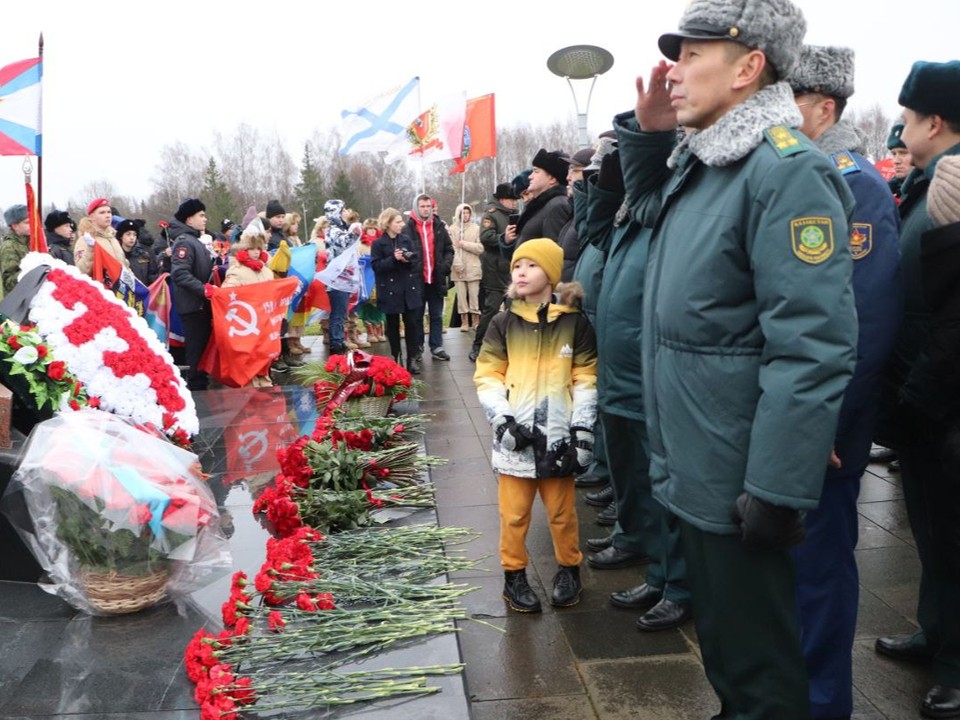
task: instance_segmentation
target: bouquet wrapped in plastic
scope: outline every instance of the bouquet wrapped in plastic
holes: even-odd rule
[[[58,595],[77,608],[95,615],[134,612],[167,598],[194,591],[230,571],[232,564],[227,541],[220,531],[216,501],[205,482],[196,456],[109,413],[87,409],[57,416],[34,427],[22,459],[4,498],[4,510],[52,582],[43,588]]]

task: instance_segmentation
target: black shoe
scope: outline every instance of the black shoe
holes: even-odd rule
[[[278,358],[271,364],[270,370],[271,372],[282,373],[280,374],[289,372],[290,368],[284,361],[282,358]]]
[[[568,607],[576,605],[579,601],[582,588],[578,566],[561,566],[553,579],[553,589],[551,599],[551,605],[558,607]]]
[[[417,356],[408,360],[407,365],[407,370],[413,375],[419,375],[422,371],[422,365],[420,360]]]
[[[450,357],[448,353],[442,348],[438,348],[431,351],[431,355],[433,359],[438,360],[445,361],[449,361]]]
[[[530,586],[527,580],[525,569],[516,571],[505,571],[505,581],[503,596],[512,610],[524,613],[535,613],[541,611],[541,602]]]
[[[590,538],[586,540],[586,547],[592,552],[597,553],[611,547],[613,541],[612,536],[606,536],[601,538]]]
[[[960,717],[960,689],[940,685],[936,685],[928,691],[921,707],[921,716],[929,718],[955,718]]]
[[[468,356],[469,360],[472,362],[476,362],[478,357],[479,352],[476,350],[471,350],[471,351]]]
[[[585,473],[575,477],[575,482],[574,480],[575,487],[597,487],[609,484],[606,479],[600,478],[590,473]]]
[[[663,598],[656,605],[641,616],[636,623],[639,630],[644,631],[659,631],[678,627],[688,621],[692,616],[691,606],[687,603],[677,603]]]
[[[611,502],[602,510],[598,514],[595,521],[598,525],[605,526],[612,526],[616,523],[617,517],[617,510],[615,502]]]
[[[614,500],[614,492],[612,485],[607,485],[599,490],[585,493],[585,500],[586,504],[597,507],[608,507]]]
[[[646,554],[622,549],[616,547],[612,545],[606,549],[589,556],[587,561],[590,566],[597,569],[611,569],[643,564],[649,562],[649,558]]]
[[[610,594],[610,603],[616,607],[635,610],[647,610],[658,604],[662,600],[663,590],[645,583],[644,584],[622,591],[614,592]]]
[[[926,641],[921,630],[910,634],[877,638],[875,645],[875,649],[877,653],[899,660],[925,663],[933,659],[934,651]]]
[[[331,344],[328,349],[330,355],[344,355],[347,353],[347,349],[345,345],[335,345]]]
[[[889,462],[897,458],[896,451],[879,445],[874,445],[870,451],[869,456],[870,462],[880,463]]]

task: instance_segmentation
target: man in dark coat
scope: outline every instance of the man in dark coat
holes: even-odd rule
[[[142,228],[142,221],[124,219],[117,225],[116,232],[124,253],[130,265],[131,270],[135,276],[143,285],[150,286],[159,275],[159,267],[156,257],[151,249],[145,248],[141,243],[140,233]]]
[[[278,200],[270,200],[267,205],[265,215],[268,222],[268,239],[267,248],[269,252],[273,253],[279,248],[281,240],[285,239],[283,232],[283,226],[286,211]]]
[[[444,223],[435,213],[434,202],[430,195],[420,194],[415,198],[414,205],[403,232],[420,246],[422,259],[424,304],[429,316],[429,344],[431,355],[435,360],[449,361],[451,356],[443,349],[443,306],[449,286],[449,279],[454,253],[451,239]]]
[[[572,208],[566,193],[569,158],[559,150],[550,151],[540,148],[533,159],[527,192],[531,198],[525,205],[516,225],[507,225],[501,244],[501,248],[508,259],[512,256],[515,247],[530,239],[546,237],[558,242],[562,228],[572,216]]]
[[[480,240],[485,249],[481,257],[482,268],[481,293],[483,300],[483,309],[469,357],[470,361],[475,361],[480,351],[485,333],[490,321],[499,311],[504,296],[511,281],[510,263],[501,251],[501,240],[509,221],[509,216],[517,210],[518,198],[510,183],[500,183],[488,201],[481,222]]]
[[[76,228],[76,224],[66,211],[53,210],[49,213],[44,222],[45,232],[49,255],[70,265],[74,265],[73,246],[75,240],[74,235]]]
[[[902,290],[899,271],[899,225],[896,204],[882,176],[859,151],[861,141],[854,125],[841,117],[847,101],[854,91],[854,54],[849,48],[806,46],[789,81],[804,120],[801,130],[830,158],[853,192],[856,204],[851,220],[850,252],[854,260],[853,283],[858,322],[858,353],[854,375],[844,395],[834,446],[835,462],[826,473],[819,506],[805,515],[806,539],[796,550],[797,600],[802,645],[810,681],[811,712],[814,720],[824,720],[852,715],[853,709],[852,682],[852,652],[856,628],[859,588],[855,550],[859,536],[857,503],[861,479],[868,462],[878,403],[881,374],[895,339],[902,312]]]
[[[927,298],[928,288],[921,267],[923,252],[921,240],[934,226],[928,211],[928,188],[940,161],[948,156],[960,155],[960,62],[936,63],[919,61],[914,64],[900,92],[899,104],[904,107],[904,128],[901,136],[916,166],[903,183],[901,205],[901,267],[905,293],[904,319],[886,372],[876,442],[897,451],[900,462],[904,498],[922,569],[917,616],[920,629],[910,635],[878,638],[876,651],[898,659],[931,661],[936,682],[923,700],[922,711],[926,717],[960,717],[960,574],[956,565],[960,552],[954,531],[959,518],[944,511],[954,503],[957,467],[945,459],[951,449],[944,432],[955,410],[933,363],[940,337],[932,335],[933,313]]]
[[[563,270],[561,276],[561,282],[568,282],[573,280],[574,270],[581,250],[582,244],[578,237],[578,230],[584,219],[586,203],[579,204],[583,211],[578,218],[576,210],[578,206],[573,202],[573,188],[575,182],[583,180],[584,175],[583,170],[588,166],[595,151],[591,146],[579,150],[571,157],[567,177],[567,192],[572,208],[571,216],[562,228],[558,236],[557,240],[564,252]]]
[[[204,205],[199,199],[189,198],[181,203],[168,229],[170,236],[174,238],[171,259],[171,274],[174,305],[181,320],[184,332],[186,362],[189,367],[187,385],[190,390],[205,390],[209,381],[207,374],[198,369],[200,360],[209,340],[212,329],[212,316],[207,287],[213,268],[213,256],[200,240],[201,235],[205,232],[207,219]]]

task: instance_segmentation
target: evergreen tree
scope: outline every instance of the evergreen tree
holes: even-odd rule
[[[215,160],[211,157],[208,162],[207,168],[205,172],[201,198],[205,205],[208,218],[208,232],[218,232],[222,221],[229,218],[235,222],[239,222],[237,211],[230,192],[220,173]]]
[[[355,198],[353,189],[350,180],[346,171],[342,167],[337,170],[334,179],[334,183],[330,193],[330,198],[341,199],[347,208],[357,208],[357,199]]]
[[[297,205],[297,211],[303,213],[303,224],[309,223],[313,218],[323,215],[323,207],[326,200],[321,173],[313,157],[309,143],[304,146],[303,162],[300,171],[300,179],[293,192]],[[309,225],[306,231],[310,231]]]

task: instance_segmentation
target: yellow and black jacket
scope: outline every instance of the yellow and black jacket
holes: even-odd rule
[[[494,437],[492,464],[498,472],[519,477],[542,478],[557,476],[557,468],[570,443],[570,427],[581,427],[592,431],[596,415],[596,345],[593,330],[578,308],[583,289],[576,283],[558,285],[553,303],[536,305],[517,299],[491,320],[478,358],[474,379],[480,401],[490,422],[500,417],[511,416],[519,423],[533,430],[535,440],[531,446],[517,452],[504,450]]]

